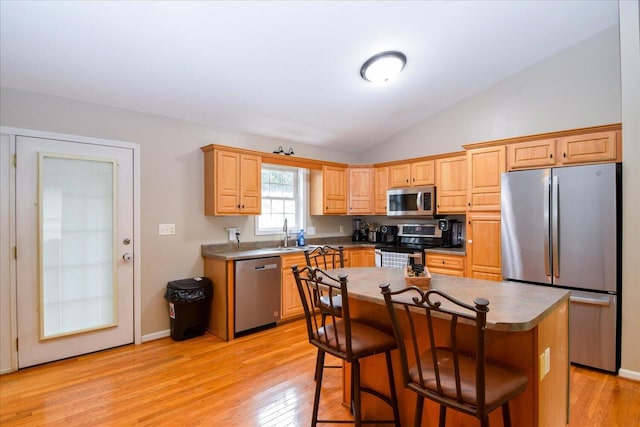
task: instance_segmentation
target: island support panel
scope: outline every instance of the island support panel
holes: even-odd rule
[[[545,427],[566,426],[568,421],[569,393],[568,328],[568,304],[566,300],[531,330],[517,332],[488,330],[486,337],[488,358],[516,367],[526,373],[529,382],[525,391],[511,401],[510,406],[513,426],[528,426]],[[413,425],[416,398],[416,394],[404,387],[399,353],[396,349],[392,354],[396,390],[398,394],[401,421],[403,425]],[[386,328],[391,332],[391,324],[385,306],[371,302],[350,298],[350,308],[352,317],[367,321],[379,327]],[[384,354],[367,358],[361,361],[361,380],[363,385],[388,393],[388,383],[385,374],[385,361]],[[372,418],[388,414],[389,410],[385,405],[363,394],[362,407],[364,418]],[[447,426],[475,426],[478,422],[475,418],[453,410],[447,410]],[[423,425],[438,425],[439,408],[435,403],[425,399],[423,418]],[[550,368],[544,378],[540,378],[540,355],[549,347]],[[344,371],[343,404],[347,406],[350,399],[350,371],[347,367]],[[490,415],[490,426],[495,427],[502,426],[502,412],[499,408]],[[439,333],[448,333],[448,322],[442,320],[438,322]],[[474,328],[465,326],[463,334],[474,334]],[[426,321],[420,324],[426,328]]]

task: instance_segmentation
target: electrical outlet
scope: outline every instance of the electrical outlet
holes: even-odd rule
[[[312,226],[308,226],[310,227],[307,227],[306,233],[308,236],[315,235],[316,233],[316,227]]]
[[[541,380],[549,373],[550,369],[550,349],[548,346],[539,356],[539,379]]]
[[[546,352],[547,351],[543,352],[539,355],[539,380],[542,381],[546,375],[547,371],[546,362]]]
[[[339,227],[339,232],[342,233],[344,232],[344,227],[345,226],[341,225]]]
[[[550,347],[546,348],[544,353],[545,355],[545,366],[546,370],[545,374],[549,373],[550,369]]]
[[[175,224],[159,224],[159,235],[175,235]]]
[[[239,228],[234,227],[230,227],[225,229],[228,233],[228,239],[229,241],[233,241],[235,242],[237,240],[236,233],[239,233]]]

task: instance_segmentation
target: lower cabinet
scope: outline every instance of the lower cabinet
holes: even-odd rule
[[[356,267],[375,267],[375,248],[354,248],[344,251],[349,254],[349,263],[347,266],[347,262],[345,259],[345,266]]]
[[[296,253],[281,256],[281,316],[281,320],[291,319],[303,316],[304,312],[295,280],[291,267],[297,264],[300,269],[307,265],[304,253]]]
[[[430,273],[446,274],[454,276],[465,277],[465,255],[454,255],[435,253],[426,253],[426,265]]]
[[[467,273],[467,277],[479,279],[501,281],[501,254],[500,239],[501,225],[500,212],[487,212],[485,213],[474,213],[467,216],[467,240],[466,251],[468,260]]]

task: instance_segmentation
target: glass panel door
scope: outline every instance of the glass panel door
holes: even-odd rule
[[[117,306],[115,249],[116,209],[116,161],[58,154],[39,153],[39,234],[40,340],[110,327],[117,325]]]

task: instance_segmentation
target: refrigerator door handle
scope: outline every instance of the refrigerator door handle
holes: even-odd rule
[[[551,242],[550,229],[550,185],[551,185],[549,176],[545,174],[544,181],[544,210],[543,214],[544,220],[544,258],[545,276],[551,276],[550,267],[550,246]]]
[[[598,299],[582,297],[574,296],[570,296],[570,302],[580,303],[592,305],[605,306],[610,306],[611,304],[611,299],[607,297],[606,299]]]
[[[552,259],[553,273],[554,277],[558,278],[560,274],[559,267],[559,229],[558,225],[559,217],[558,219],[559,205],[559,185],[557,176],[552,176],[552,207],[551,211],[552,219],[552,231],[551,229],[552,237]]]

